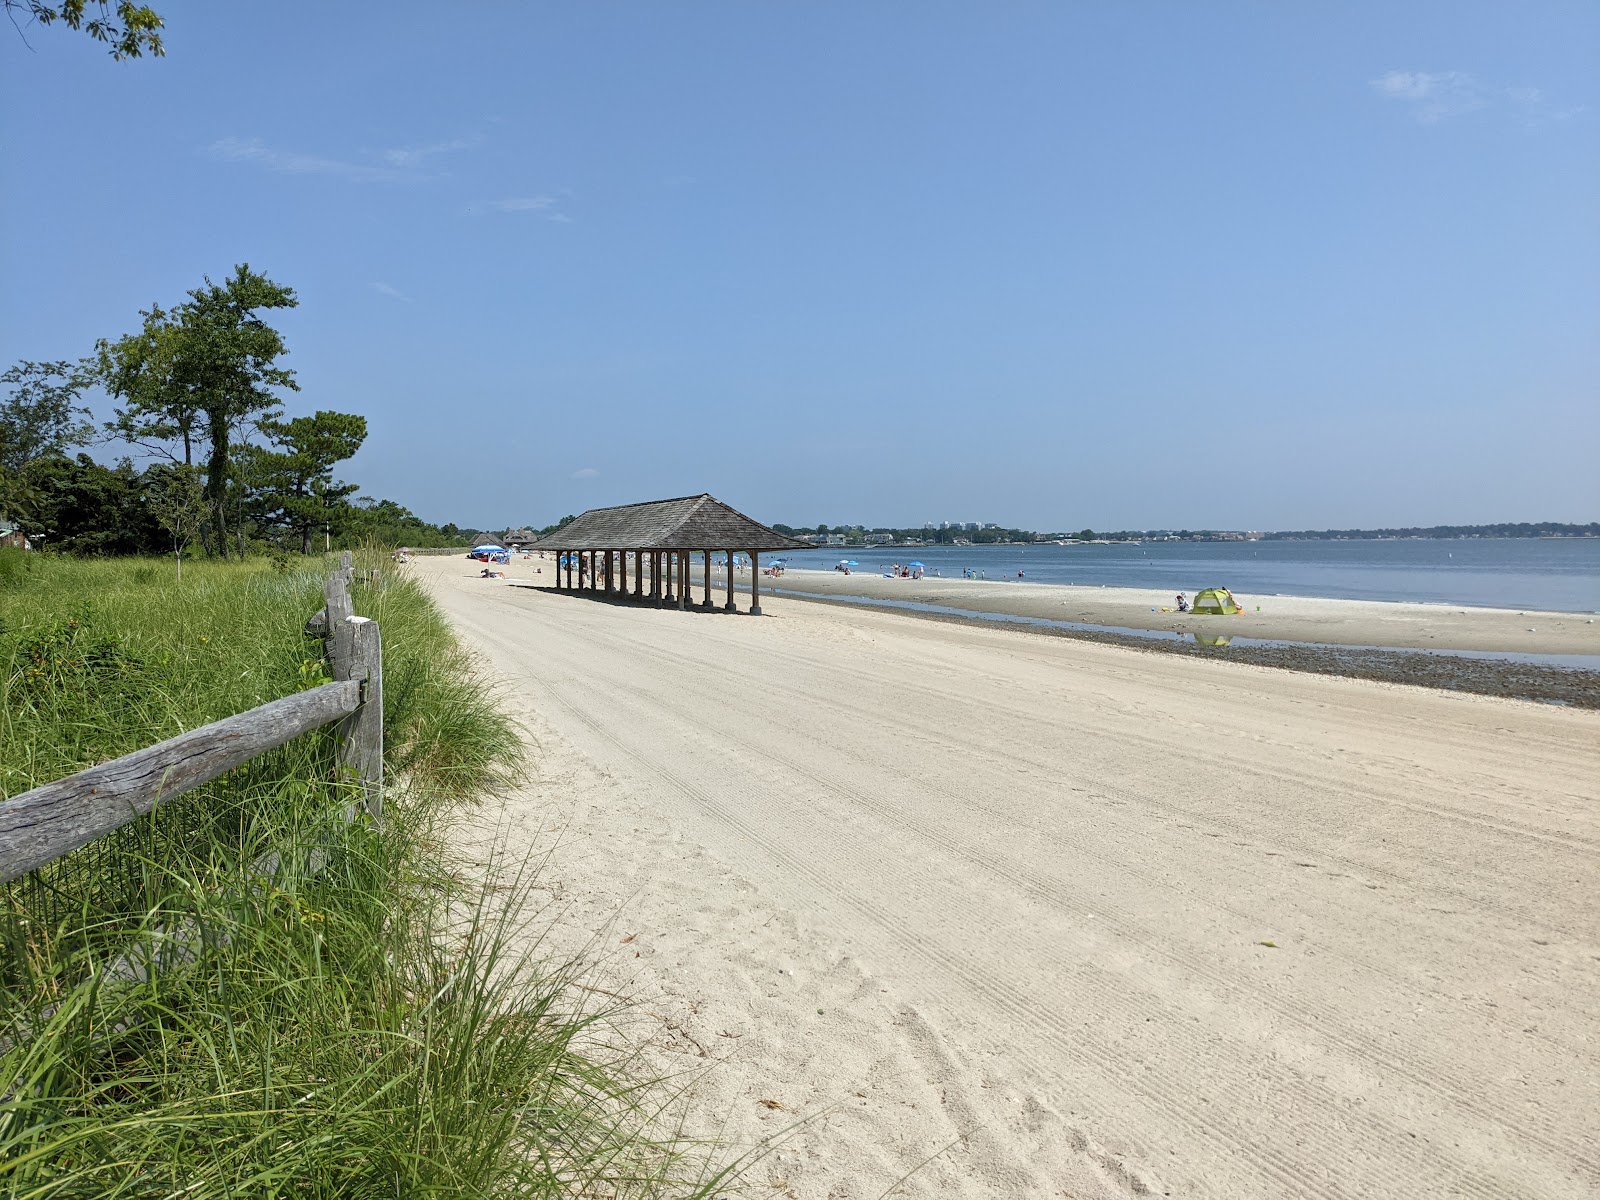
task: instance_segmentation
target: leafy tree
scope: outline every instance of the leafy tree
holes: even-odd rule
[[[815,529],[815,533],[818,535],[825,535],[829,533],[829,527],[825,524],[818,524]]]
[[[107,426],[107,431],[146,451],[186,465],[192,464],[196,438],[201,435],[199,399],[186,379],[181,378],[177,358],[183,340],[179,314],[157,306],[141,311],[143,329],[113,342],[103,339],[97,343],[97,376],[109,393],[127,402],[125,407],[114,409],[114,418]]]
[[[123,0],[93,0],[64,0],[60,3],[45,3],[41,0],[2,0],[5,12],[15,25],[18,11],[25,11],[32,20],[44,27],[59,21],[71,29],[83,32],[96,40],[109,45],[112,57],[118,61],[139,57],[146,52],[154,56],[164,56],[164,48],[160,33],[165,23],[150,7]]]
[[[160,531],[144,503],[142,476],[127,459],[110,468],[82,453],[71,459],[63,455],[46,456],[30,463],[21,476],[29,497],[16,514],[31,534],[37,534],[44,546],[74,554],[132,554],[149,552],[161,547]]]
[[[0,376],[0,383],[9,386],[12,394],[0,403],[0,470],[13,474],[21,472],[31,461],[49,455],[62,455],[71,449],[88,443],[95,432],[86,412],[77,402],[86,383],[86,367],[64,361],[45,362],[19,361]]]
[[[146,492],[149,512],[170,537],[175,560],[176,579],[181,581],[182,552],[196,534],[206,509],[206,496],[199,471],[191,465],[176,464],[151,468],[146,474]]]
[[[1074,535],[1075,539],[1084,542],[1093,542],[1096,538],[1096,533],[1092,529],[1086,528]]]
[[[91,440],[94,430],[77,400],[84,384],[84,368],[64,361],[50,362],[20,361],[0,376],[0,383],[11,386],[11,394],[0,403],[0,515],[22,515],[36,500],[25,469],[40,458],[59,456]]]
[[[322,526],[342,522],[350,507],[347,500],[359,487],[333,480],[333,466],[353,456],[365,440],[368,424],[363,416],[323,410],[309,416],[284,421],[273,419],[261,422],[262,433],[285,448],[279,452],[266,451],[254,456],[254,466],[275,506],[270,518],[299,534],[302,553],[310,553],[313,531]]]
[[[563,528],[577,519],[576,514],[568,514],[562,518],[557,523],[543,527],[538,532],[542,535],[548,534]]]
[[[453,524],[435,526],[418,517],[403,506],[391,500],[377,500],[363,495],[347,510],[344,543],[350,545],[371,541],[390,546],[408,545],[422,547],[455,545],[461,542],[464,532]]]
[[[189,300],[168,312],[156,307],[146,312],[143,330],[114,342],[99,343],[100,378],[110,392],[126,402],[108,428],[139,446],[160,448],[177,462],[176,450],[166,450],[166,443],[182,443],[184,464],[192,464],[197,440],[205,439],[208,518],[216,533],[207,546],[227,558],[227,504],[234,434],[249,423],[274,417],[280,403],[278,389],[298,390],[293,373],[276,362],[287,351],[281,334],[262,318],[260,311],[297,306],[294,291],[241,264],[221,286],[211,282],[189,292]]]

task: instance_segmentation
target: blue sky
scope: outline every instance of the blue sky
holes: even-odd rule
[[[346,475],[432,519],[500,528],[605,504],[708,490],[768,521],[891,524],[973,519],[1042,528],[1174,526],[1280,528],[1595,517],[1600,511],[1600,5],[1570,4],[966,3],[205,4],[161,0],[169,56],[120,64],[65,30],[0,31],[0,159],[9,211],[0,240],[0,358],[70,358],[137,326],[137,312],[246,262],[297,289],[302,306],[282,319],[302,388],[290,411],[332,408],[368,415],[373,433]]]

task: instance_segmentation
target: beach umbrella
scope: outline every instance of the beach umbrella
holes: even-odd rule
[[[472,553],[486,553],[503,552],[505,548],[497,544],[487,543],[473,547]]]
[[[912,568],[925,568],[925,564],[923,562],[914,560],[907,565]]]

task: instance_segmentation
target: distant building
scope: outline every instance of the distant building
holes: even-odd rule
[[[0,518],[0,546],[16,548],[26,550],[32,550],[31,542],[19,526],[4,518]]]
[[[538,539],[538,535],[530,530],[524,528],[508,530],[505,535],[502,544],[513,549],[519,549],[533,545]]]
[[[882,545],[893,544],[896,540],[893,534],[885,532],[883,533],[871,533],[866,535],[865,542],[869,545]]]

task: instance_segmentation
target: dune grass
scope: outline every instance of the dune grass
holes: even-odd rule
[[[355,588],[356,608],[383,628],[389,793],[382,829],[340,819],[352,796],[334,772],[331,732],[311,734],[0,890],[0,1196],[697,1196],[717,1194],[726,1179],[664,1119],[675,1090],[645,1073],[569,964],[542,961],[519,916],[528,881],[515,871],[489,880],[453,871],[438,832],[518,760],[516,732],[424,593],[405,579],[380,573],[377,584]],[[319,646],[300,627],[321,602],[322,562],[312,570],[196,563],[180,584],[156,561],[75,562],[0,552],[0,790],[8,795],[326,679]],[[268,876],[259,865],[268,850],[279,864]]]

